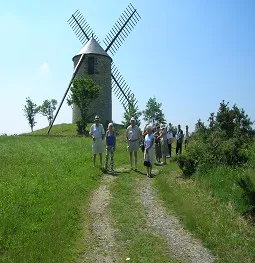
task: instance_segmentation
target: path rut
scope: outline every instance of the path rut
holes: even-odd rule
[[[179,221],[176,217],[168,215],[163,206],[159,200],[157,200],[155,191],[152,187],[152,181],[145,179],[146,180],[139,181],[138,184],[137,190],[140,196],[142,204],[145,208],[147,220],[147,224],[153,229],[153,233],[157,235],[161,236],[166,240],[168,248],[168,252],[170,256],[174,256],[178,260],[182,262],[203,263],[209,263],[214,262],[214,259],[210,252],[204,247],[200,241],[194,238],[184,229]]]

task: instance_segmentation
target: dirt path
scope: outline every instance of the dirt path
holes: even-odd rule
[[[169,255],[174,256],[177,260],[181,260],[181,262],[187,262],[202,263],[213,262],[214,258],[207,249],[202,246],[201,242],[195,239],[186,231],[185,231],[177,218],[173,216],[168,215],[159,200],[156,199],[156,194],[152,187],[152,181],[146,177],[145,179],[141,181],[139,179],[137,190],[138,191],[143,205],[146,211],[147,223],[153,230],[154,234],[162,236],[166,240],[168,247],[168,251]]]
[[[116,177],[111,175],[107,175],[102,178],[101,186],[97,190],[92,193],[90,204],[89,213],[93,220],[92,233],[93,242],[94,246],[77,262],[81,263],[84,262],[107,263],[118,262],[115,254],[115,250],[116,246],[114,237],[115,231],[111,225],[111,217],[109,208],[109,204],[111,196],[110,190],[110,186]]]
[[[145,210],[147,220],[147,224],[154,234],[163,238],[167,244],[167,253],[169,254],[169,258],[175,258],[181,262],[207,263],[214,262],[214,258],[206,248],[204,248],[200,241],[195,239],[184,229],[179,221],[176,217],[168,215],[163,206],[160,200],[156,199],[156,194],[152,186],[152,180],[148,178],[141,178],[136,180],[137,185],[136,189],[140,197],[140,200]],[[87,262],[104,263],[120,262],[117,255],[117,246],[115,240],[116,232],[117,230],[112,227],[112,220],[111,212],[109,207],[111,196],[110,188],[116,177],[111,175],[104,175],[101,183],[98,189],[94,191],[91,197],[89,210],[89,214],[92,219],[91,233],[89,243],[93,244],[78,262],[79,263]]]

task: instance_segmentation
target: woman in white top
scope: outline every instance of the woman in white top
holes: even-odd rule
[[[146,166],[147,168],[147,176],[150,177],[152,176],[152,165],[154,162],[154,136],[152,132],[152,128],[151,126],[147,126],[146,129],[147,133],[145,137],[144,144],[145,148],[144,155],[144,160],[150,162],[150,166]]]

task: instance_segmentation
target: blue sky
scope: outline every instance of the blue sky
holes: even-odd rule
[[[116,65],[138,100],[139,109],[143,110],[149,98],[155,96],[158,102],[162,103],[162,108],[167,120],[175,125],[181,124],[183,128],[188,124],[193,131],[196,121],[200,118],[206,122],[210,112],[216,112],[220,103],[223,99],[244,109],[251,119],[255,121],[255,105],[254,100],[255,90],[255,39],[254,35],[255,19],[255,1],[230,1],[226,0],[190,1],[171,0],[167,1],[135,0],[131,2],[138,11],[142,18],[113,58]],[[106,35],[130,1],[103,0],[83,1],[78,0],[68,1],[9,0],[1,3],[0,10],[0,73],[1,102],[0,107],[0,133],[21,133],[31,131],[23,113],[26,97],[30,97],[33,101],[39,105],[46,99],[54,98],[60,102],[72,74],[73,69],[72,58],[81,48],[81,44],[72,31],[67,22],[72,13],[79,9],[102,42]],[[64,103],[55,123],[71,123],[71,108]],[[113,94],[113,121],[120,123],[123,117],[123,108]],[[35,130],[47,126],[47,118],[38,116]]]

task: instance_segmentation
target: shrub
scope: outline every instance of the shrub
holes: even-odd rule
[[[185,177],[189,177],[195,172],[196,168],[196,160],[191,157],[192,156],[186,155],[180,155],[179,157],[178,155],[177,162],[178,164],[183,173],[184,178]]]
[[[250,206],[251,204],[251,211],[254,211],[255,213],[255,185],[252,181],[250,177],[251,176],[245,176],[240,178],[237,182],[238,185],[242,188],[244,192],[243,193],[243,197]]]

